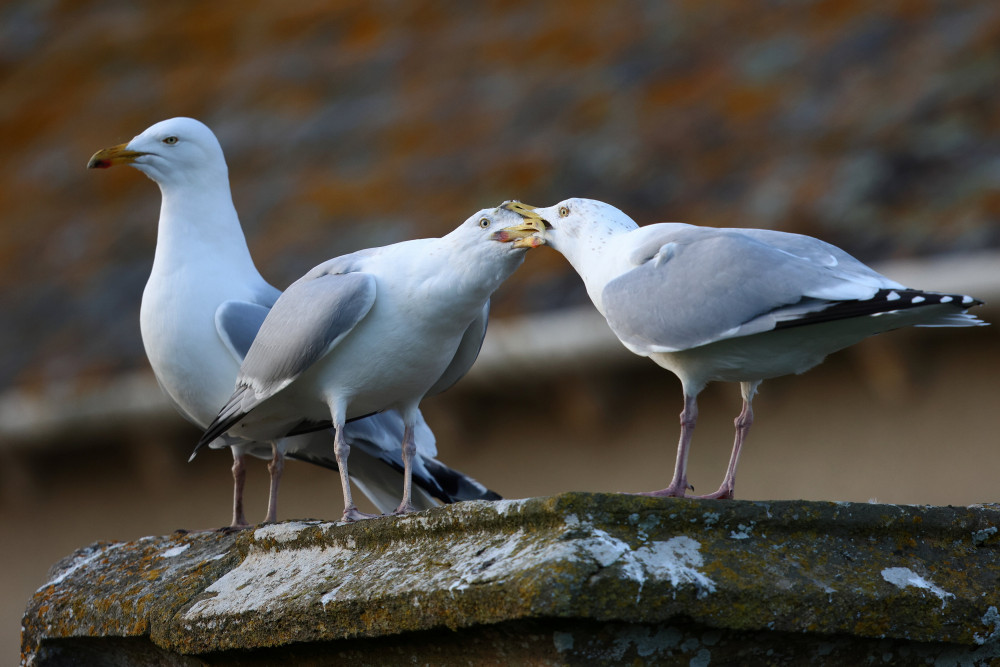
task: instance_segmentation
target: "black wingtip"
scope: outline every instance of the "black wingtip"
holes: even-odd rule
[[[933,292],[904,288],[890,289],[879,289],[874,296],[868,299],[831,302],[829,306],[808,313],[795,319],[780,321],[776,324],[776,329],[787,328],[865,316],[874,316],[932,306],[951,306],[963,312],[970,308],[984,304],[981,300],[965,295]]]
[[[433,459],[424,459],[424,465],[432,477],[433,484],[425,482],[414,477],[414,483],[439,500],[447,504],[469,500],[502,500],[502,496],[487,488],[476,480],[461,472],[450,468]]]
[[[242,409],[244,398],[249,389],[246,384],[240,383],[226,404],[220,411],[218,415],[207,428],[199,440],[189,458],[189,462],[194,459],[201,448],[222,436],[245,417],[249,411]]]
[[[222,414],[211,423],[203,434],[194,448],[191,455],[188,460],[190,463],[195,458],[200,449],[223,435],[231,428],[237,424],[247,413],[240,412],[226,416]]]

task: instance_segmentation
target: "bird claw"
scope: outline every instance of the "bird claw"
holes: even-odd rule
[[[704,495],[686,495],[686,489],[693,490],[693,486],[688,485],[684,491],[678,491],[677,487],[672,485],[662,490],[649,492],[632,493],[629,495],[637,495],[651,497],[668,497],[698,499],[719,499],[730,500],[734,498],[734,489],[729,487],[723,487],[713,493]]]
[[[380,517],[380,515],[361,512],[356,506],[346,507],[341,518],[341,522],[348,523]]]
[[[711,494],[696,496],[690,496],[691,498],[700,499],[732,500],[734,497],[734,489],[724,487]]]
[[[415,507],[410,503],[401,503],[392,513],[393,516],[400,516],[411,513],[417,511]]]
[[[694,490],[693,485],[687,484],[675,484],[671,483],[667,488],[661,490],[648,492],[632,492],[628,495],[637,495],[649,497],[666,497],[683,498],[688,497],[686,494],[687,490]]]
[[[249,524],[234,524],[232,525],[226,526],[216,529],[215,533],[216,532],[222,534],[230,534],[234,533],[251,528],[252,526]]]
[[[663,498],[667,497],[678,498],[684,498],[686,497],[685,493],[671,488],[667,488],[659,491],[643,492],[628,492],[629,495]]]

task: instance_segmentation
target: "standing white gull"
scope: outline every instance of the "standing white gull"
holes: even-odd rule
[[[158,183],[162,200],[153,268],[143,294],[140,318],[142,338],[147,355],[161,388],[182,415],[204,429],[229,397],[241,362],[266,315],[281,292],[262,279],[251,258],[230,191],[227,166],[220,144],[209,128],[193,118],[173,118],[154,125],[127,143],[100,151],[91,158],[88,168],[105,168],[127,163]],[[382,512],[394,507],[403,467],[400,448],[403,426],[399,413],[387,412],[345,426],[361,453],[355,458],[352,479]],[[232,448],[234,485],[233,527],[246,526],[243,499],[246,453],[270,460],[271,479],[266,522],[277,519],[277,494],[285,455],[337,469],[330,451],[334,438],[327,432],[317,432],[270,444],[227,435],[211,446]],[[445,502],[476,498],[499,498],[479,483],[436,462],[434,436],[418,412],[416,423],[418,502],[424,507],[434,506],[433,496]]]
[[[752,399],[763,379],[807,371],[829,355],[874,334],[906,326],[972,326],[985,324],[965,311],[981,302],[971,297],[913,290],[886,278],[835,246],[811,237],[769,230],[710,228],[677,223],[661,223],[640,227],[619,209],[599,201],[575,198],[544,209],[519,206],[526,223],[515,229],[514,246],[549,245],[564,255],[583,280],[590,298],[623,344],[632,352],[646,357],[680,377],[684,394],[680,439],[673,478],[668,487],[644,495],[684,497],[689,487],[686,474],[689,446],[697,418],[696,396],[711,381],[739,382],[743,399],[731,459],[719,490],[702,498],[733,498],[738,458],[753,420]],[[527,229],[538,229],[536,237],[522,237]]]
[[[465,374],[478,355],[490,296],[523,261],[525,250],[497,241],[510,233],[497,228],[520,222],[520,216],[505,205],[476,213],[452,232],[440,238],[418,239],[353,253],[322,263],[290,286],[274,304],[241,365],[234,394],[204,434],[196,449],[226,433],[253,440],[267,441],[330,424],[336,429],[335,457],[340,468],[345,504],[344,521],[368,518],[354,506],[347,477],[351,438],[342,428],[351,419],[387,409],[399,410],[403,418],[402,454],[405,466],[402,499],[395,513],[412,512],[410,473],[415,453],[414,430],[423,396],[446,389]]]

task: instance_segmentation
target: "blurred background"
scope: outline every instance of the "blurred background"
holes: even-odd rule
[[[199,432],[176,415],[161,397],[144,358],[138,326],[140,296],[152,262],[160,197],[155,185],[133,169],[85,170],[94,151],[129,139],[156,121],[179,115],[198,117],[216,131],[228,159],[235,201],[259,269],[282,288],[316,263],[355,249],[448,232],[476,210],[514,198],[540,206],[578,195],[612,202],[643,224],[668,220],[718,226],[764,227],[813,235],[842,247],[912,287],[969,293],[990,302],[976,314],[1000,322],[1000,4],[993,2],[806,0],[762,2],[426,1],[143,3],[75,0],[0,2],[0,533],[0,656],[15,654],[22,608],[56,560],[91,542],[226,525],[231,515],[231,457],[211,451],[185,463]],[[594,313],[576,276],[557,253],[541,248],[498,293],[481,362],[452,390],[423,404],[443,460],[510,498],[569,492],[661,489],[670,479],[682,401],[675,377],[620,347]],[[1000,405],[1000,329],[902,330],[867,340],[805,375],[764,382],[737,483],[737,497],[758,500],[794,498],[959,505],[1000,500],[1000,444],[995,418]],[[739,400],[738,386],[713,384],[702,395],[689,472],[698,492],[714,491],[725,472]],[[280,518],[336,518],[343,507],[333,472],[290,461],[282,487]],[[248,516],[259,521],[266,504],[266,465],[252,460],[247,487]]]

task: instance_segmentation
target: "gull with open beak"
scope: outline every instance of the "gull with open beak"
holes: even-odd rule
[[[641,227],[616,207],[594,200],[574,198],[544,209],[521,205],[515,210],[525,219],[510,241],[522,245],[546,244],[563,254],[584,281],[589,296],[622,343],[635,354],[648,357],[680,378],[684,393],[680,441],[672,480],[666,488],[643,495],[684,497],[689,487],[686,472],[689,446],[697,418],[697,395],[710,381],[739,382],[744,405],[735,422],[737,436],[721,488],[703,498],[733,498],[737,461],[753,420],[752,400],[763,379],[807,371],[832,353],[872,335],[905,326],[960,327],[985,324],[965,311],[981,302],[970,296],[912,290],[874,271],[839,248],[811,237],[769,230],[710,228],[677,223],[662,223]],[[535,237],[521,236],[533,229]]]
[[[350,420],[386,410],[397,410],[402,416],[404,428],[401,444],[404,472],[402,499],[395,513],[413,512],[410,478],[415,450],[414,433],[422,398],[448,389],[470,369],[482,345],[491,294],[522,264],[526,249],[510,244],[533,233],[509,228],[521,218],[510,202],[495,208],[480,210],[444,237],[418,239],[349,254],[322,263],[293,284],[274,302],[240,368],[234,393],[205,432],[198,447],[224,435],[266,442],[332,425],[336,430],[334,451],[341,475],[345,505],[343,521],[370,518],[355,507],[348,482],[348,458],[353,444],[344,428]]]

